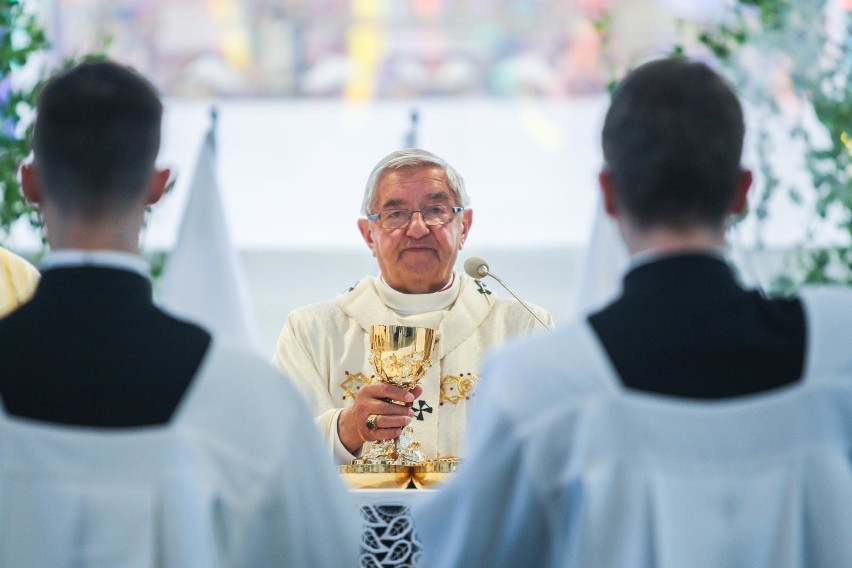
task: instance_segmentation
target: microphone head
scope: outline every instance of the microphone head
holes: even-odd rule
[[[464,271],[470,276],[475,279],[480,279],[490,274],[488,263],[483,258],[477,257],[470,257],[464,263]]]

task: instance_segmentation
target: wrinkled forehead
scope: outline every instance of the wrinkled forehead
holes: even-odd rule
[[[380,208],[417,206],[422,203],[441,202],[451,203],[457,201],[450,187],[446,174],[442,168],[432,165],[397,168],[386,172],[378,179],[376,194],[374,200],[376,206]]]

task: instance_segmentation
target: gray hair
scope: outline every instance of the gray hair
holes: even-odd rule
[[[457,171],[444,160],[436,155],[421,149],[406,149],[393,152],[380,161],[371,172],[366,185],[361,210],[362,214],[366,216],[372,212],[378,183],[383,175],[389,171],[404,168],[435,167],[442,169],[446,177],[449,188],[460,206],[467,208],[471,200],[466,192],[463,178]]]

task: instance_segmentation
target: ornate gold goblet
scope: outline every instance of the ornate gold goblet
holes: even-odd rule
[[[371,329],[371,351],[369,359],[381,381],[392,384],[410,391],[418,385],[420,380],[427,372],[432,363],[431,356],[436,340],[435,330],[428,328],[391,325],[373,325]],[[403,431],[398,439],[374,442],[360,460],[366,463],[389,463],[407,465],[413,465],[426,461],[418,442],[413,439],[413,428],[409,425]]]

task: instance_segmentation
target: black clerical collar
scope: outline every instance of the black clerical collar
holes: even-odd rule
[[[741,290],[729,265],[722,255],[704,252],[692,252],[683,254],[660,256],[645,261],[631,268],[626,274],[623,281],[624,294],[646,291],[650,293],[659,293],[665,289],[689,287],[696,290],[711,287],[717,292],[726,290],[737,291]]]

